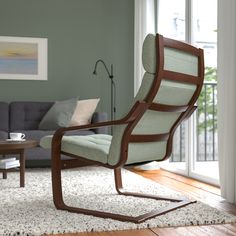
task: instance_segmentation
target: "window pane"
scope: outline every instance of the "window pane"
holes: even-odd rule
[[[198,109],[194,114],[191,121],[182,124],[175,133],[173,143],[173,152],[169,163],[166,162],[164,168],[184,174],[188,174],[193,177],[200,177],[206,181],[213,181],[208,179],[210,176],[214,181],[218,179],[218,171],[217,120],[217,0],[158,0],[158,14],[157,18],[158,33],[168,37],[183,41],[187,41],[191,44],[204,49],[205,71],[204,85],[198,101]]]
[[[158,7],[158,32],[166,37],[173,38],[175,39],[184,41],[185,39],[185,0],[159,0]]]
[[[217,57],[217,0],[192,0],[192,43],[197,46],[204,49],[205,72],[204,83],[198,102],[198,109],[196,115],[197,126],[196,133],[197,148],[196,153],[196,160],[195,158],[192,171],[201,175],[210,177],[215,179],[219,179],[218,172],[218,153],[217,140],[218,136],[217,129]]]
[[[216,67],[217,65],[217,0],[193,0],[192,3],[193,3],[192,8],[193,20],[192,27],[193,25],[192,34],[192,42],[199,47],[204,49],[204,53],[205,65],[207,67]]]

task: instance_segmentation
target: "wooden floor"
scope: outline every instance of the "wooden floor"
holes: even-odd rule
[[[188,178],[181,176],[165,171],[161,170],[149,171],[140,171],[131,169],[136,173],[153,180],[170,188],[178,191],[184,194],[186,193],[189,194],[196,199],[204,202],[214,207],[229,213],[236,215],[236,206],[235,206],[224,201],[220,196],[220,192],[219,188]],[[63,234],[63,236],[129,236],[194,236],[224,236],[222,235],[231,236],[236,236],[236,223],[234,224],[227,224],[204,226],[192,226],[184,227],[162,228],[157,228],[137,230],[122,231],[100,232],[90,232],[71,234]]]

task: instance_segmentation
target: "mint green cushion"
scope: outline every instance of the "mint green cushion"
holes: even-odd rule
[[[187,105],[191,99],[196,89],[196,85],[171,81],[164,78],[161,83],[160,87],[153,101],[153,102],[170,105]],[[148,110],[139,121],[131,134],[159,134],[169,132],[171,127],[176,121],[181,113],[173,112],[160,112]],[[155,43],[156,37],[150,34],[145,39],[143,45],[143,51],[142,58],[144,69],[146,70],[139,90],[132,104],[139,100],[144,100],[151,88],[156,72],[156,47]],[[164,69],[172,71],[196,76],[198,73],[198,60],[196,56],[171,48],[164,48]],[[167,144],[166,142],[152,142],[148,143],[131,143],[128,147],[128,155],[127,164],[156,160],[160,160],[165,156]],[[113,127],[113,136],[108,161],[109,164],[114,165],[117,163],[120,157],[120,148],[121,142],[126,125]]]
[[[107,162],[109,150],[111,142],[112,136],[103,134],[93,134],[95,135],[75,136],[63,136],[61,144],[61,150],[65,152],[73,154],[79,156],[106,164]],[[47,149],[51,148],[51,146],[52,136],[44,136],[40,141],[40,146]]]
[[[144,100],[144,99],[147,95],[151,88],[153,81],[155,77],[154,75],[149,73],[145,72],[143,77],[141,85],[134,99],[133,98],[133,103],[132,105],[136,102],[140,100]]]
[[[61,127],[66,127],[68,126],[73,114],[77,104],[77,98],[73,98],[68,100],[62,101],[56,101],[54,104],[48,111],[43,118],[39,124],[39,129],[42,130],[53,130],[57,129]]]
[[[170,131],[170,129],[175,122],[179,117],[181,113],[173,112],[159,112],[151,110],[147,110],[135,127],[133,130],[132,134],[157,134],[166,133]]]
[[[198,75],[198,57],[182,51],[176,49],[164,47],[164,69],[167,70],[182,73],[191,75],[196,76]],[[157,73],[156,72],[156,36],[151,34],[148,34],[145,39],[143,43],[142,54],[142,58],[143,66],[146,72],[153,74]]]
[[[129,144],[128,151],[128,159],[126,163],[127,164],[137,163],[142,162],[157,160],[161,160],[165,155],[166,151],[166,146],[167,142],[166,141],[164,142],[158,142],[138,143],[133,143]]]
[[[193,84],[181,83],[176,82],[167,80],[162,80],[161,83],[160,87],[156,96],[154,99],[154,102],[170,105],[175,105],[179,106],[183,105],[187,105],[191,99],[196,89],[196,85]]]
[[[157,73],[156,72],[156,38],[154,35],[150,34],[148,34],[145,38],[143,43],[142,52],[142,60],[143,66],[146,72],[153,74]]]
[[[193,55],[176,49],[170,48],[164,48],[164,69],[167,70],[182,73],[191,75],[196,76],[198,75],[198,57]]]

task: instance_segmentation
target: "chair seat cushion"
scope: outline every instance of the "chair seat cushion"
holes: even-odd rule
[[[108,162],[108,155],[111,142],[112,136],[104,134],[93,134],[95,135],[77,136],[63,136],[61,144],[61,151],[76,155],[91,160],[97,161],[102,163],[105,164]],[[51,148],[51,146],[52,136],[44,136],[40,141],[40,145],[44,148]]]

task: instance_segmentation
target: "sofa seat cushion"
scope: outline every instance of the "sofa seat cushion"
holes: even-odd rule
[[[25,138],[27,139],[34,140],[38,140],[38,141],[45,136],[49,135],[53,135],[55,132],[55,131],[35,130],[17,130],[13,132],[20,132],[25,134]],[[87,135],[94,134],[94,132],[90,130],[83,130],[79,131],[71,131],[66,134],[68,135]]]
[[[61,150],[68,153],[87,158],[87,159],[97,161],[102,163],[105,164],[108,162],[108,155],[111,142],[112,136],[103,134],[92,134],[94,135],[78,136],[80,135],[72,136],[63,136],[61,144]],[[51,148],[51,146],[52,136],[46,136],[41,139],[40,144],[43,148]]]
[[[8,132],[7,132],[0,130],[0,139],[4,140],[7,139],[8,139]]]

